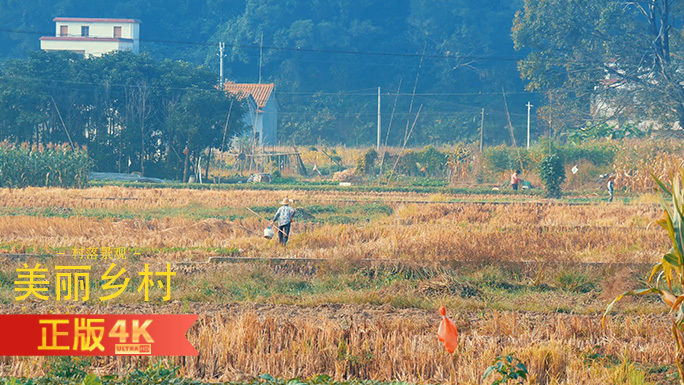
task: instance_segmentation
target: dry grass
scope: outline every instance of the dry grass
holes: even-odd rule
[[[461,313],[455,319],[460,331],[459,348],[453,356],[446,353],[436,339],[436,329],[439,319],[438,313],[377,307],[332,305],[310,308],[258,305],[233,306],[219,308],[207,304],[188,311],[202,314],[188,334],[188,338],[200,352],[200,357],[168,358],[169,364],[181,366],[181,374],[190,377],[225,381],[252,378],[265,373],[287,378],[304,377],[325,373],[338,380],[356,378],[405,381],[411,383],[436,383],[479,384],[485,369],[496,355],[513,353],[528,365],[533,384],[592,384],[623,383],[624,378],[613,381],[622,360],[647,366],[668,362],[673,350],[667,335],[659,331],[667,328],[666,321],[654,316],[631,316],[609,324],[605,330],[601,330],[597,317],[490,311],[486,315]],[[46,358],[1,357],[0,376],[34,376],[42,372]],[[95,365],[120,373],[145,365],[150,360],[143,358],[100,358]],[[172,305],[161,310],[152,307],[116,308],[116,312],[154,312],[175,313],[184,311],[179,305]],[[1,310],[12,312],[18,311],[10,307]]]
[[[406,281],[388,284],[375,290],[319,293],[300,300],[293,295],[274,296],[262,302],[308,304],[312,306],[186,302],[162,305],[133,305],[124,297],[126,305],[79,305],[70,308],[52,303],[0,304],[0,313],[42,313],[48,309],[65,312],[196,313],[201,317],[187,336],[202,354],[195,358],[168,358],[169,363],[180,366],[182,375],[224,381],[251,378],[263,373],[286,377],[328,374],[337,379],[360,378],[427,383],[479,384],[485,369],[498,354],[511,353],[527,364],[535,384],[589,384],[626,383],[625,376],[639,368],[667,364],[675,349],[669,341],[667,318],[652,313],[653,305],[627,301],[620,308],[629,312],[609,322],[605,331],[599,328],[601,306],[632,283],[629,267],[616,268],[613,278],[601,282],[603,292],[588,292],[584,297],[559,294],[534,294],[466,299],[439,289],[448,278],[438,276],[420,283]],[[32,247],[124,246],[163,251],[161,256],[152,252],[131,263],[186,260],[209,255],[213,248],[240,248],[244,257],[305,257],[330,259],[326,274],[342,278],[343,263],[365,259],[397,259],[407,263],[428,264],[435,261],[468,261],[613,262],[652,263],[667,245],[667,235],[651,224],[661,213],[652,204],[604,204],[581,206],[558,205],[552,202],[499,204],[443,203],[456,196],[393,193],[358,195],[343,192],[261,191],[142,189],[104,187],[81,190],[42,189],[0,190],[0,208],[61,208],[68,215],[46,216],[28,215],[0,216],[0,245],[15,245],[15,251]],[[201,210],[275,205],[287,195],[300,207],[340,200],[379,200],[393,208],[393,214],[351,224],[332,224],[297,221],[287,250],[260,237],[264,222],[254,217],[231,220],[202,216]],[[436,342],[437,312],[427,312],[411,301],[446,302],[462,332],[457,354],[449,356]],[[0,376],[35,376],[42,373],[46,358],[1,357]],[[188,273],[188,277],[219,291],[230,281],[254,271],[247,267],[230,272],[215,270]],[[99,372],[121,372],[148,364],[147,358],[99,358],[94,365]],[[93,209],[128,212],[130,219],[86,214]],[[554,303],[534,312],[523,302],[532,297]],[[585,314],[562,314],[548,310],[554,306],[557,310],[585,308]],[[3,271],[12,271],[20,262],[11,260],[0,264]],[[663,383],[662,379],[651,374],[651,381]],[[196,294],[199,302],[211,295]],[[504,311],[495,309],[527,309],[523,311]],[[536,280],[534,274],[520,279]],[[389,305],[402,300],[401,307]],[[168,215],[148,215],[159,211]],[[482,269],[481,274],[496,274]]]
[[[362,197],[386,202],[395,212],[390,216],[362,224],[316,224],[298,221],[294,224],[290,248],[285,250],[263,240],[260,235],[267,222],[254,216],[243,208],[258,206],[275,206],[283,195],[296,201],[295,207],[361,198],[349,193],[308,193],[293,191],[264,192],[260,191],[141,189],[105,187],[81,190],[40,189],[0,190],[0,200],[5,208],[47,208],[65,210],[65,215],[44,217],[33,215],[0,216],[0,241],[9,251],[21,251],[35,246],[42,249],[80,247],[131,247],[148,250],[177,250],[164,255],[171,260],[205,256],[216,248],[237,248],[243,250],[243,256],[272,257],[362,258],[420,260],[540,260],[602,262],[651,262],[666,242],[666,235],[651,225],[660,213],[654,205],[629,205],[618,203],[607,205],[570,206],[551,203],[528,204],[410,203],[399,203],[408,200],[435,200],[434,196],[402,194],[378,194]],[[231,220],[208,217],[224,209],[240,213],[243,218]],[[120,219],[105,214],[124,212],[128,218]]]

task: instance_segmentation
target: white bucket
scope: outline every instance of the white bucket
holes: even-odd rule
[[[268,239],[269,239],[273,238],[275,234],[273,230],[269,227],[269,228],[264,229],[264,237]]]

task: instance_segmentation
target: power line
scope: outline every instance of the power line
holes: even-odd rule
[[[355,93],[346,91],[334,92],[302,92],[294,91],[290,92],[286,91],[279,91],[278,94],[292,96],[377,96],[377,93]],[[474,92],[454,93],[450,92],[440,93],[431,92],[425,93],[418,93],[417,91],[416,96],[500,96],[501,92]],[[523,95],[532,94],[543,94],[545,91],[521,91],[517,92],[507,92],[508,95],[519,94]],[[414,94],[408,93],[401,92],[399,93],[385,93],[384,96],[410,96]]]
[[[122,87],[130,86],[125,84],[107,83],[81,82],[65,80],[59,80],[36,78],[5,76],[0,76],[0,79],[12,79],[28,81],[35,83],[43,81],[48,82],[53,82],[67,85],[65,88],[84,93],[95,93],[99,91],[91,87],[80,87],[83,86],[91,86],[96,85],[101,86]],[[480,107],[465,104],[449,102],[444,100],[437,100],[429,98],[422,98],[435,103],[440,103],[447,104],[460,109],[459,111],[440,111],[422,113],[423,116],[447,116],[458,115],[475,111],[479,111]],[[324,113],[338,117],[354,117],[377,116],[377,113],[371,112],[334,112],[329,110]],[[315,116],[320,114],[315,112],[280,110],[279,114],[291,116]],[[177,87],[147,86],[151,89],[194,90],[215,90],[215,88]],[[361,96],[366,97],[371,94],[362,94],[350,92],[351,93],[331,93],[326,96]],[[488,108],[488,113],[495,115],[502,115],[505,113]],[[411,116],[414,114],[404,113],[396,113],[393,115],[404,116]],[[527,115],[513,113],[511,115],[523,117]],[[382,115],[388,117],[390,113],[383,113]],[[401,94],[404,96],[408,96],[412,94]],[[420,98],[423,94],[416,94]],[[77,86],[71,88],[69,85]],[[377,93],[372,95],[377,97]]]
[[[0,79],[19,80],[34,82],[46,82],[90,86],[97,86],[118,87],[122,88],[131,86],[131,84],[104,82],[88,82],[72,80],[6,75],[0,75]],[[295,97],[330,96],[359,96],[364,97],[377,96],[377,92],[374,93],[366,91],[371,89],[365,89],[363,90],[349,90],[333,92],[299,91],[277,91],[277,95],[282,95],[291,98]],[[425,93],[417,93],[414,95],[423,97],[430,96],[497,96],[501,93],[491,92],[484,92],[444,93],[429,92]],[[158,86],[148,85],[147,87],[153,89],[178,90],[216,90],[212,85],[205,88],[199,87],[182,87]],[[518,94],[522,95],[533,94],[542,94],[544,91],[522,91],[518,92],[507,92],[507,94]],[[399,93],[387,93],[384,95],[399,96],[410,96],[414,94],[401,92]]]
[[[287,47],[269,46],[234,44],[226,43],[226,47],[232,48],[253,49],[257,50],[261,48],[268,50],[275,51],[303,52],[314,53],[338,54],[353,55],[395,57],[418,58],[422,57],[434,59],[450,59],[474,61],[520,61],[525,57],[506,56],[472,55],[458,55],[428,54],[389,52],[357,51],[325,49],[319,49],[296,47]],[[141,42],[163,44],[177,44],[213,47],[217,42],[180,41],[176,40],[139,39]],[[53,31],[48,32],[0,28],[0,32],[35,35],[52,36]]]

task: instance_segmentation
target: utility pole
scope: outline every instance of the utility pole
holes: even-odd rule
[[[483,127],[484,117],[484,108],[482,108],[481,111],[481,115],[480,134],[480,151],[482,154],[483,150]]]
[[[376,150],[379,154],[381,142],[381,89],[382,88],[378,87],[377,102],[377,139]]]
[[[224,55],[225,43],[220,41],[219,46],[219,56],[220,60],[219,77],[219,89],[222,89],[223,85],[223,61]]]
[[[258,84],[261,84],[262,78],[262,66],[263,46],[263,30],[261,33],[260,48],[259,67],[259,75]]]
[[[526,104],[527,108],[527,147],[526,147],[529,151],[530,143],[530,111],[532,106],[528,100],[528,103]]]

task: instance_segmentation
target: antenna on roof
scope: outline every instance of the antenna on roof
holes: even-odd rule
[[[263,46],[263,30],[261,33],[260,48],[259,67],[259,72],[258,83],[261,84],[262,78],[262,66]]]

